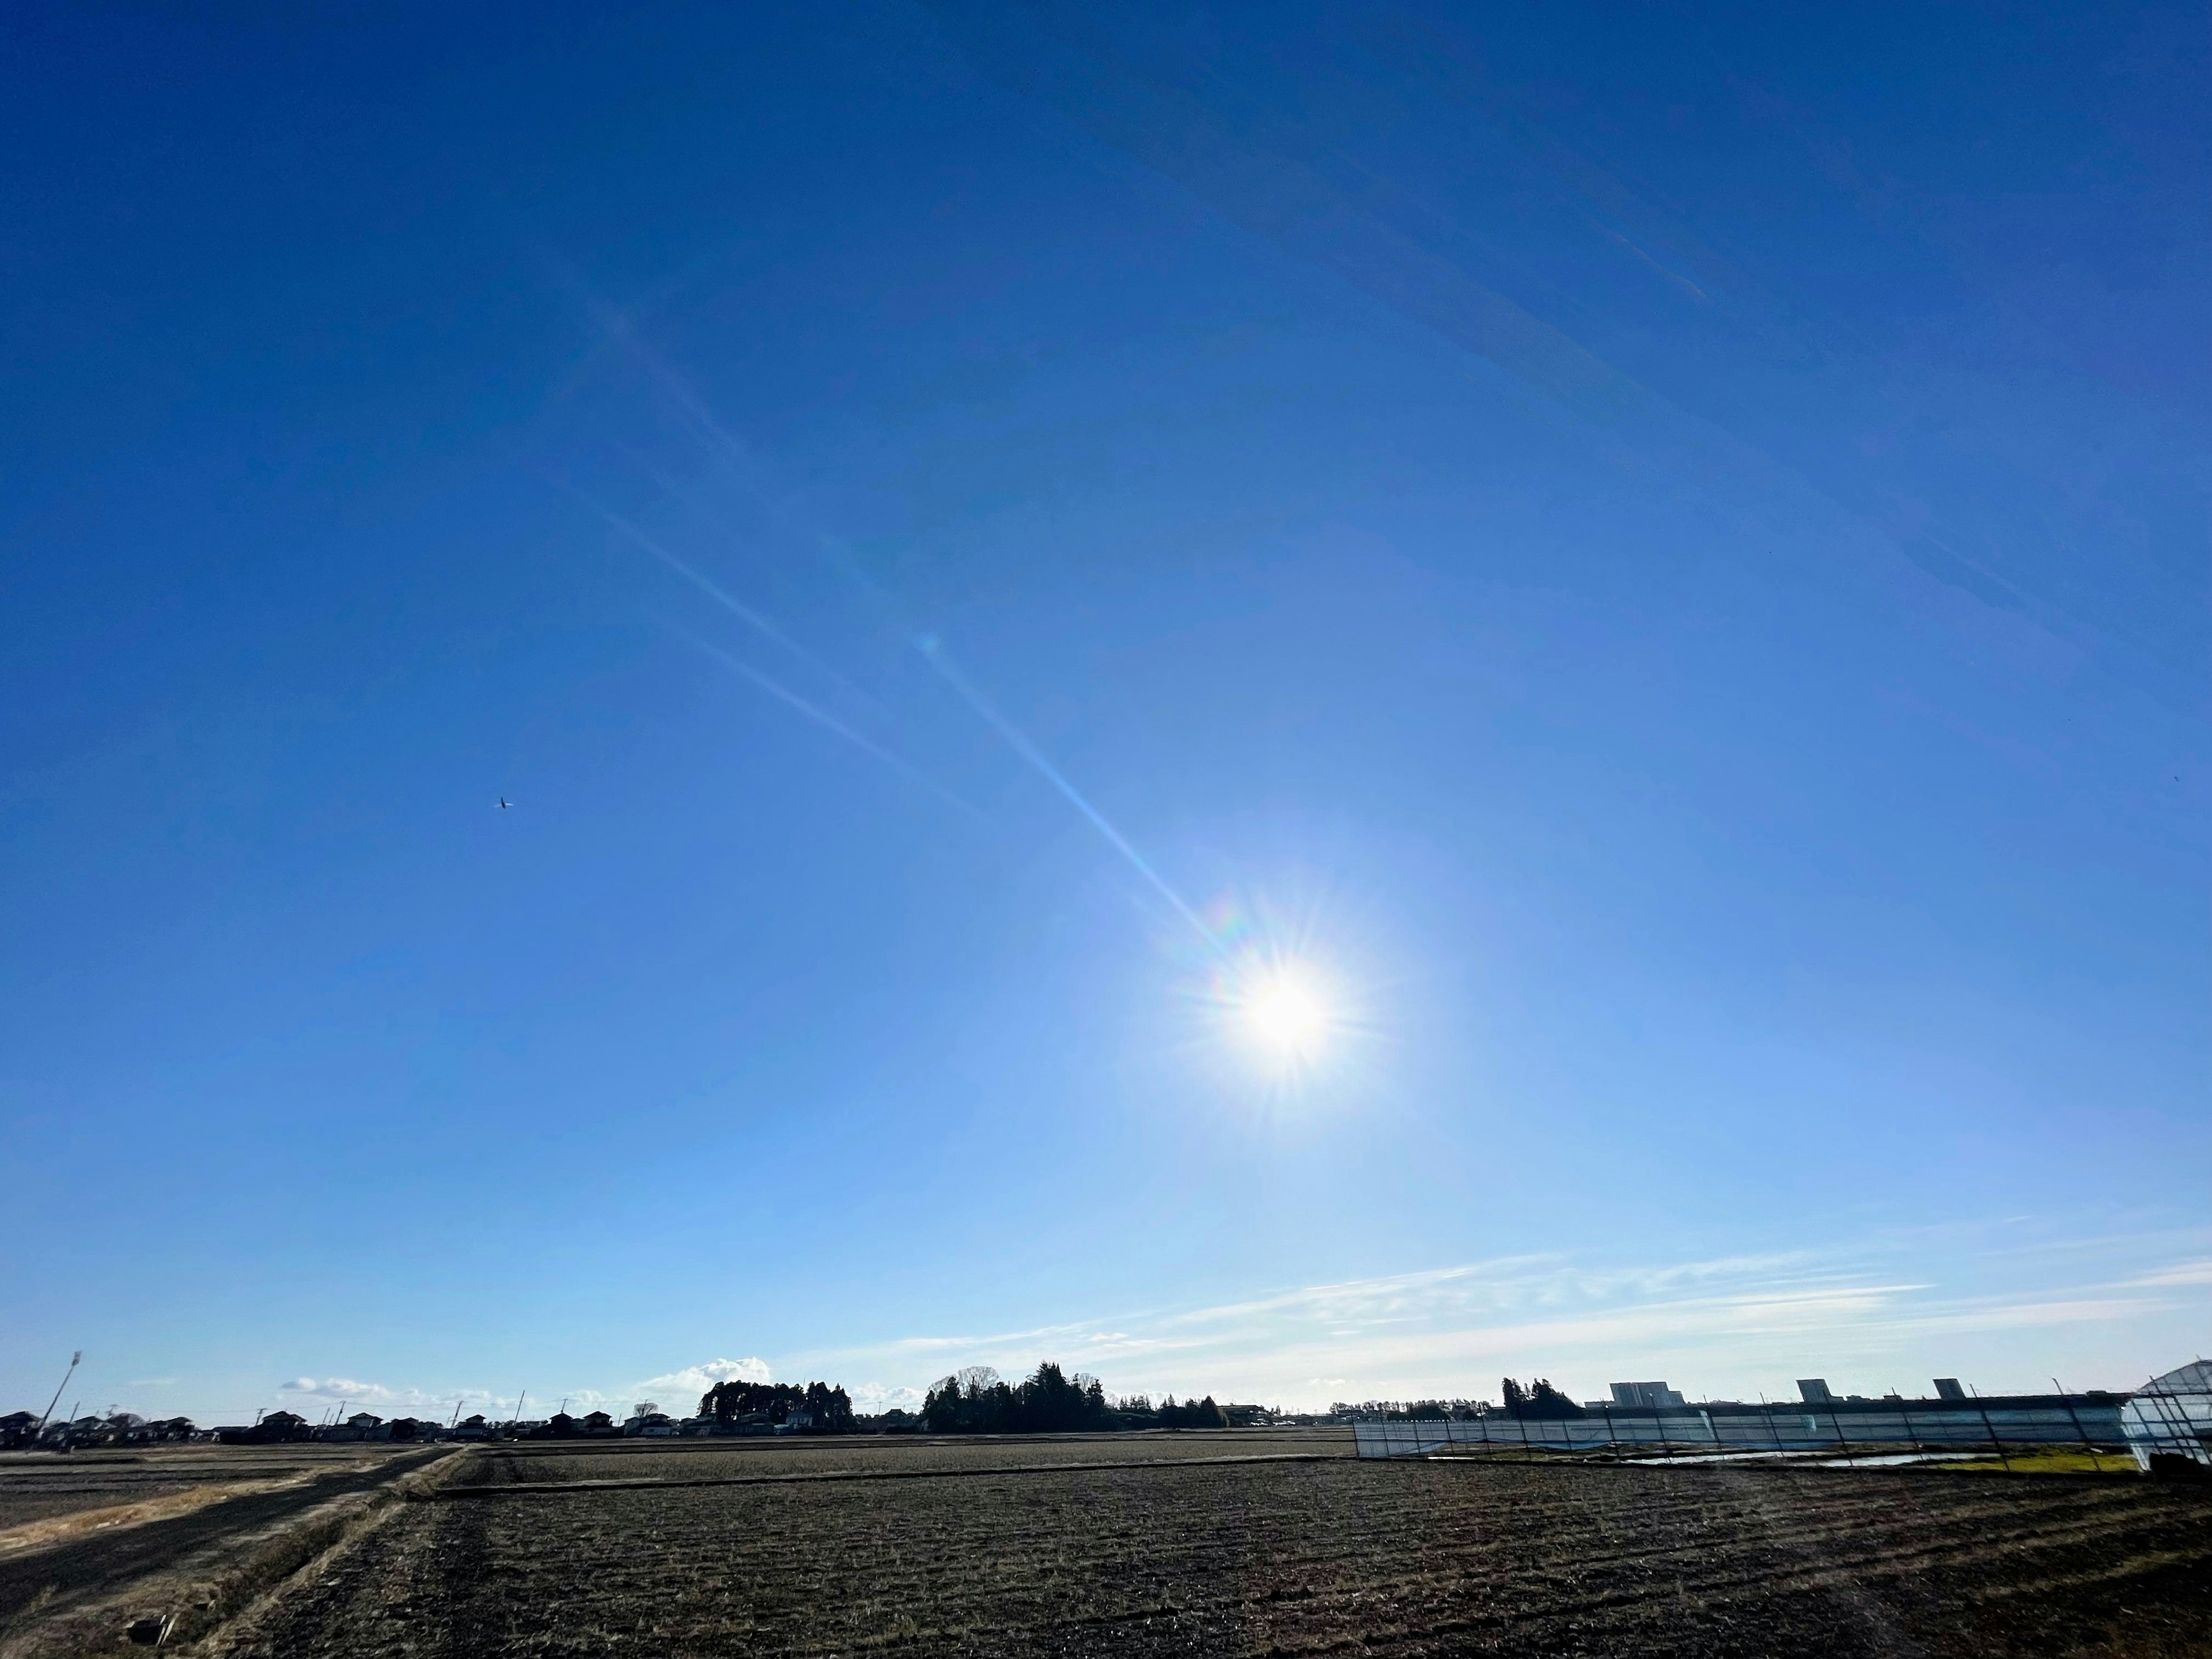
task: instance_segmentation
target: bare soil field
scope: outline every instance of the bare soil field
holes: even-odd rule
[[[27,1524],[86,1511],[133,1505],[204,1486],[283,1482],[313,1478],[331,1469],[374,1466],[404,1447],[307,1444],[240,1447],[190,1444],[116,1450],[89,1449],[63,1455],[44,1452],[0,1452],[0,1554],[7,1549],[6,1535]]]
[[[1351,1437],[1340,1428],[948,1437],[797,1437],[579,1443],[509,1443],[483,1448],[453,1484],[459,1486],[652,1481],[692,1481],[878,1474],[963,1474],[1004,1468],[1287,1455],[1351,1458],[1356,1451]]]
[[[449,1448],[306,1447],[156,1449],[143,1454],[33,1455],[0,1468],[0,1491],[16,1498],[16,1514],[36,1513],[0,1534],[0,1656],[71,1655],[112,1647],[130,1617],[167,1612],[191,1635],[211,1630],[398,1498],[397,1481],[451,1459]]]
[[[1335,1440],[1232,1434],[1055,1442],[866,1442],[489,1450],[450,1487],[401,1505],[205,1646],[243,1659],[664,1654],[1258,1655],[1304,1653],[1723,1656],[2156,1656],[2212,1654],[2212,1493],[2117,1478],[1970,1479],[1937,1473],[1354,1462]]]

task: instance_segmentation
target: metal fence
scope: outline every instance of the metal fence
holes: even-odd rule
[[[1606,1461],[1706,1461],[1771,1458],[1805,1461],[1907,1462],[1932,1455],[1989,1455],[2004,1463],[2013,1453],[2044,1448],[2076,1448],[2098,1456],[2108,1451],[2124,1457],[2130,1443],[2118,1395],[2054,1395],[1966,1400],[1849,1401],[1760,1405],[1721,1401],[1666,1409],[1599,1406],[1574,1419],[1535,1419],[1495,1413],[1469,1419],[1364,1422],[1353,1425],[1359,1456],[1370,1458],[1511,1454],[1565,1455]]]

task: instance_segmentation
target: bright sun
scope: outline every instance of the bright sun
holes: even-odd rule
[[[1327,1007],[1310,986],[1291,973],[1277,972],[1258,985],[1244,1000],[1243,1012],[1252,1035],[1267,1049],[1285,1059],[1304,1057],[1316,1051],[1327,1034],[1329,1021]]]

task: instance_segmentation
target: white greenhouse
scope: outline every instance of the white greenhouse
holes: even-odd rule
[[[2212,1363],[2201,1359],[2150,1380],[2134,1393],[2121,1412],[2122,1428],[2140,1468],[2155,1474],[2166,1459],[2187,1460],[2204,1468],[2200,1473],[2212,1472]],[[2169,1464],[2177,1473],[2188,1474],[2189,1470]]]

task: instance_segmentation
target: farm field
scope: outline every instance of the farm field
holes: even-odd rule
[[[0,1656],[72,1655],[112,1644],[131,1613],[172,1613],[197,1630],[212,1627],[344,1535],[353,1522],[397,1496],[395,1481],[441,1460],[439,1448],[356,1446],[183,1447],[12,1456],[0,1462],[0,1501],[14,1522],[0,1532]]]
[[[167,1498],[210,1486],[257,1486],[309,1480],[331,1470],[374,1467],[404,1447],[307,1444],[249,1446],[188,1444],[123,1449],[87,1449],[59,1456],[49,1452],[0,1452],[0,1554],[9,1548],[9,1536],[28,1523]]]
[[[1990,1480],[1929,1473],[1358,1462],[1340,1455],[1346,1437],[1255,1434],[1042,1442],[848,1442],[659,1447],[486,1449],[443,1492],[409,1503],[205,1645],[242,1659],[337,1656],[843,1654],[1419,1654],[2166,1656],[2212,1654],[2212,1494],[2126,1479]]]
[[[939,1439],[917,1437],[760,1437],[732,1439],[501,1443],[481,1449],[451,1484],[459,1487],[518,1484],[700,1480],[865,1474],[970,1473],[997,1468],[1265,1456],[1353,1457],[1354,1442],[1342,1429],[1289,1429],[1149,1433],[1062,1434]]]

